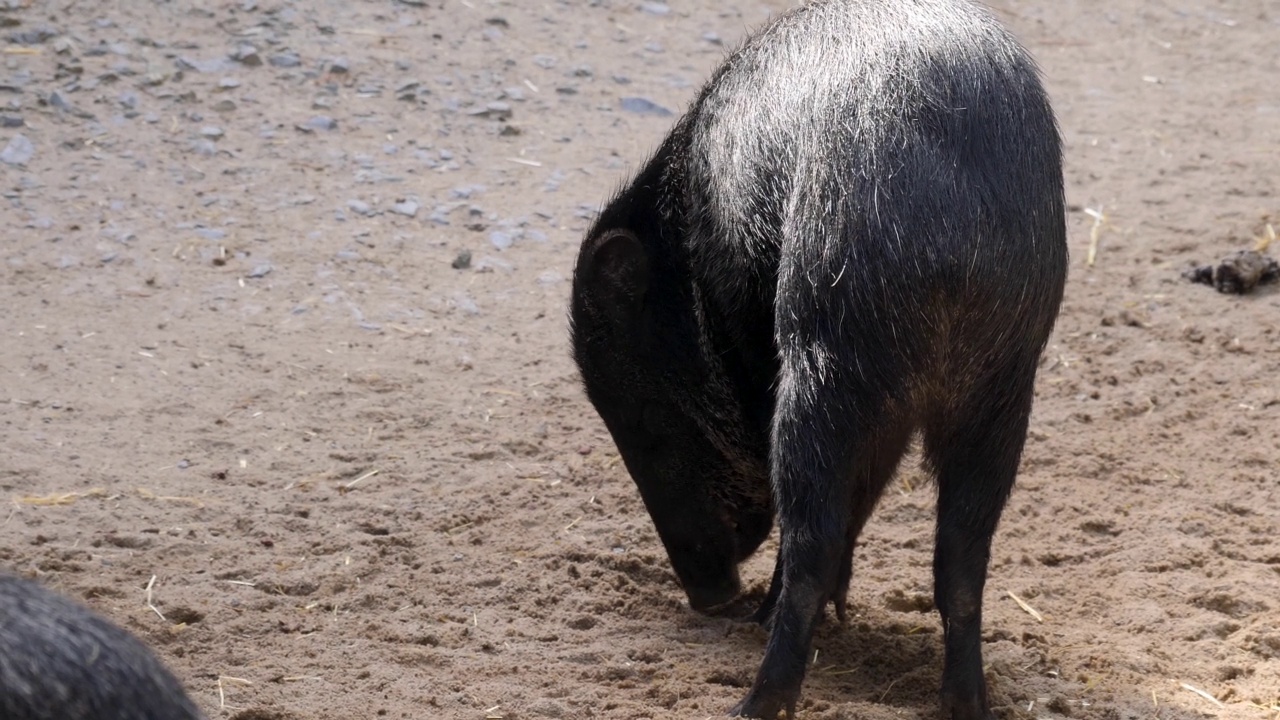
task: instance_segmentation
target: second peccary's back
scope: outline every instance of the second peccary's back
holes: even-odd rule
[[[1026,321],[1051,323],[1060,296],[1033,297],[1039,288],[1060,287],[1066,263],[1060,144],[1052,113],[1031,58],[993,18],[965,0],[847,0],[812,3],[785,15],[739,50],[707,85],[690,118],[688,156],[690,216],[702,223],[690,237],[690,251],[715,260],[701,263],[718,287],[733,287],[758,276],[761,262],[776,266],[779,257],[799,258],[816,282],[849,282],[855,299],[865,309],[879,301],[929,303],[938,292],[978,307],[1023,300]]]

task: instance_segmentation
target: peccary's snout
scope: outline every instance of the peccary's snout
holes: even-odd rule
[[[741,591],[741,583],[736,566],[727,575],[716,578],[707,578],[697,584],[688,584],[684,586],[691,608],[697,612],[708,613],[731,602],[738,597]]]

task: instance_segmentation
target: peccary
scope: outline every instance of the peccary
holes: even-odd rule
[[[620,450],[693,609],[711,612],[741,592],[737,566],[766,539],[776,513],[781,544],[770,588],[756,619],[771,627],[764,659],[749,693],[731,714],[770,718],[784,709],[794,715],[815,624],[829,600],[843,620],[855,541],[915,433],[938,487],[934,598],[944,626],[943,711],[954,719],[991,718],[980,648],[981,607],[992,536],[1014,481],[1028,427],[1036,369],[1059,310],[1068,266],[1059,133],[1035,63],[991,16],[966,0],[817,0],[777,17],[729,55],[636,178],[605,207],[584,239],[574,272],[570,316],[574,354],[590,399]]]
[[[202,720],[203,716],[179,683],[144,644],[130,634],[83,607],[31,581],[0,572],[0,718],[7,720]]]

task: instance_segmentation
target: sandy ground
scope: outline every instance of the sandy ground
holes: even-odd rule
[[[763,631],[691,613],[609,438],[581,392],[566,346],[565,309],[571,263],[590,215],[652,148],[726,49],[787,2],[266,0],[233,3],[0,0],[0,191],[0,498],[0,562],[87,602],[152,644],[213,718],[683,718],[719,716],[743,694],[763,653]],[[1181,270],[1251,245],[1280,214],[1280,8],[1266,0],[1002,0],[996,9],[1041,60],[1067,141],[1072,273],[1061,320],[1047,355],[1022,476],[997,539],[986,601],[985,653],[1001,718],[1278,718],[1280,702],[1279,296],[1273,286],[1240,298],[1182,280]],[[802,700],[801,718],[935,718],[940,627],[930,601],[932,491],[911,465],[875,514],[856,559],[849,626],[823,625]],[[772,541],[743,571],[757,593],[772,569]],[[1008,596],[1011,591],[1044,616],[1039,622]]]

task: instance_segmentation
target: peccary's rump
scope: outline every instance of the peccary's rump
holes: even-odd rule
[[[130,634],[83,607],[32,582],[0,572],[0,718],[7,720],[200,720],[204,718],[179,683],[146,646]]]
[[[693,607],[708,611],[731,601],[741,590],[736,566],[758,548],[777,517],[781,546],[770,591],[756,618],[772,625],[764,662],[750,693],[735,711],[769,718],[797,700],[814,623],[829,600],[843,617],[854,543],[913,434],[919,434],[939,491],[934,595],[945,625],[944,705],[954,718],[989,717],[980,650],[981,605],[990,541],[1011,488],[1025,438],[1036,368],[1059,309],[1067,268],[1060,142],[1049,103],[1031,58],[988,14],[963,0],[835,0],[809,3],[768,24],[725,61],[636,178],[605,208],[583,242],[574,277],[571,312],[574,350],[588,396],[613,436]]]

